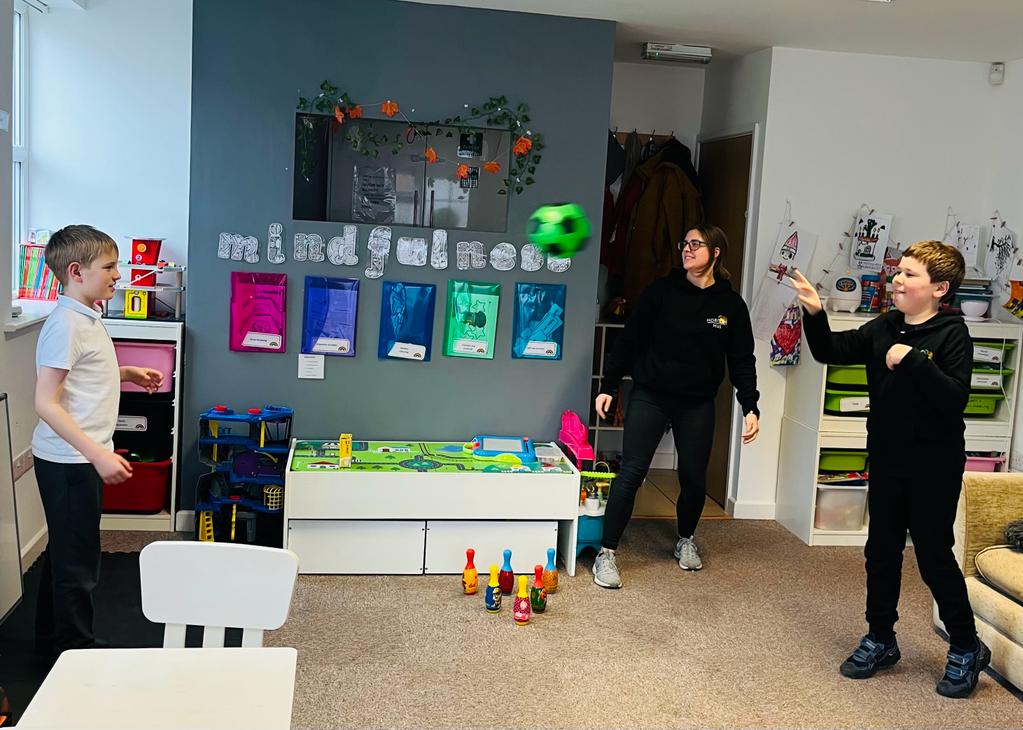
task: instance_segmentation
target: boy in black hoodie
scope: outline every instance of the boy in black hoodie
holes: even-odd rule
[[[904,253],[894,280],[893,309],[852,331],[832,333],[816,289],[799,271],[795,275],[795,287],[805,311],[804,328],[813,357],[827,364],[865,364],[871,409],[867,421],[870,472],[868,538],[865,549],[867,580],[866,617],[870,631],[839,669],[846,678],[863,679],[900,661],[900,654],[894,632],[907,530],[912,538],[921,576],[930,589],[950,638],[946,669],[935,690],[946,697],[966,697],[975,689],[981,671],[990,663],[990,651],[977,636],[964,578],[953,556],[953,527],[965,464],[964,411],[969,395],[972,367],[972,343],[963,318],[938,311],[941,301],[950,301],[966,273],[963,257],[955,247],[934,241],[916,242]]]

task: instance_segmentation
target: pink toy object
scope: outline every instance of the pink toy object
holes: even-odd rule
[[[594,451],[588,440],[588,430],[577,414],[569,410],[562,412],[561,423],[561,428],[557,439],[570,450],[576,459],[577,464],[582,461],[595,459]]]

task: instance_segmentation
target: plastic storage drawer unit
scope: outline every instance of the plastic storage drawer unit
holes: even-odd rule
[[[1001,364],[1007,361],[1010,352],[1015,346],[1015,342],[978,340],[973,342],[973,358],[974,362],[982,363]]]
[[[965,471],[982,472],[996,472],[1005,462],[1007,457],[1001,456],[968,456],[966,460]]]
[[[132,476],[127,480],[119,484],[103,484],[102,512],[155,514],[160,512],[165,506],[171,475],[171,460],[155,462],[131,462]]]
[[[818,485],[814,525],[816,529],[831,531],[859,531],[863,529],[867,498],[867,487],[831,486]]]
[[[114,340],[114,346],[119,366],[128,366],[147,367],[160,371],[163,376],[161,385],[156,392],[164,393],[171,392],[173,388],[173,383],[175,359],[175,344],[136,341],[132,340]],[[132,383],[126,381],[121,384],[121,392],[145,392],[144,389]]]

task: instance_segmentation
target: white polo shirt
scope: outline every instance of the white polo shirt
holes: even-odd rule
[[[45,321],[38,340],[36,355],[37,372],[44,366],[68,371],[60,398],[60,403],[89,438],[105,449],[113,450],[113,437],[119,408],[120,386],[120,372],[113,343],[100,317],[100,312],[62,294],[55,308]],[[45,460],[61,463],[84,463],[88,461],[82,454],[56,434],[48,424],[40,420],[33,433],[32,450],[34,455]]]

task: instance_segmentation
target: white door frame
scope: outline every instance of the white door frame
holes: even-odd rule
[[[755,207],[759,200],[759,178],[760,168],[758,164],[761,125],[757,121],[749,127],[708,134],[700,134],[697,139],[696,159],[697,171],[699,168],[701,147],[704,143],[724,140],[748,135],[752,135],[749,186],[746,207],[744,258],[742,267],[743,279],[741,295],[747,301],[751,301],[753,294],[753,278],[756,255],[756,236],[755,225],[758,217]],[[743,419],[735,405],[734,398],[730,400],[732,412],[727,472],[726,509],[730,514],[734,514],[737,497]]]

